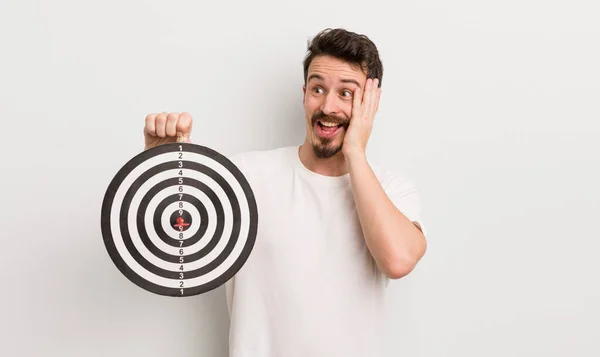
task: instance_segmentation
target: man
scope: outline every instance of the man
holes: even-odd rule
[[[420,199],[413,185],[408,180],[367,162],[365,151],[377,110],[381,91],[382,66],[376,46],[365,36],[339,29],[327,29],[318,34],[309,45],[304,64],[303,100],[306,124],[306,138],[302,145],[234,155],[231,159],[246,176],[255,194],[259,210],[259,231],[253,252],[238,274],[226,284],[227,300],[231,319],[230,357],[371,357],[380,355],[383,320],[384,293],[389,279],[399,279],[410,273],[426,251],[426,241],[420,225]],[[189,141],[193,119],[188,113],[148,114],[145,125],[146,149],[172,140]]]

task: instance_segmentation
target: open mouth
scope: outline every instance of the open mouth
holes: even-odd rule
[[[336,134],[340,131],[344,124],[335,122],[321,121],[320,120],[316,122],[316,124],[317,134],[322,137],[326,138],[330,138]]]

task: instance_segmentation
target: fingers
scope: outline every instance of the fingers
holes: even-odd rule
[[[146,138],[147,143],[151,142],[153,147],[155,143],[172,142],[190,142],[189,138],[192,126],[192,116],[188,113],[181,113],[173,112],[171,113],[164,112],[158,113],[148,114],[145,119],[144,133]]]
[[[163,138],[166,136],[166,131],[167,113],[163,112],[163,113],[158,114],[155,121],[156,132],[156,136]]]
[[[379,105],[381,96],[381,87],[377,88],[376,103],[374,115],[379,109]]]
[[[166,136],[172,137],[177,135],[176,127],[180,116],[179,113],[171,113],[167,115],[166,119],[166,123],[165,130]]]
[[[192,127],[192,118],[190,114],[186,112],[185,112],[180,115],[176,125],[176,130],[177,136],[185,138],[185,142],[189,142],[189,137],[191,133]]]
[[[379,105],[379,101],[381,90],[378,85],[379,81],[377,78],[369,80],[366,85],[365,100],[364,107],[365,105],[365,120],[373,121]]]
[[[156,114],[150,114],[146,116],[145,121],[144,133],[151,136],[156,136],[156,125],[155,127]]]
[[[359,98],[355,98],[355,100],[358,99],[361,101],[359,106],[360,110],[357,113],[357,117],[363,120],[367,120],[371,113],[372,93],[372,79],[368,78],[365,84],[364,92]]]
[[[373,79],[368,79],[366,86],[365,95],[365,104],[364,102],[365,110],[365,114],[364,119],[366,120],[370,119],[370,117],[372,113],[373,95],[374,81]]]
[[[361,108],[363,100],[363,92],[360,87],[357,87],[354,92],[352,114],[351,114],[353,118],[357,118],[357,117],[361,116]]]

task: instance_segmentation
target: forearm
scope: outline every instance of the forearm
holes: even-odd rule
[[[360,153],[348,157],[349,168],[355,203],[366,244],[381,271],[390,278],[400,278],[408,274],[414,267],[423,255],[426,248],[426,240],[420,229],[396,208],[385,192],[369,164],[364,154]]]

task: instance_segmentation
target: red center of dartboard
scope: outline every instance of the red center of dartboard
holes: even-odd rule
[[[178,228],[182,228],[190,225],[189,223],[185,223],[185,221],[183,217],[178,217],[176,220],[177,224],[174,225],[174,227]]]

